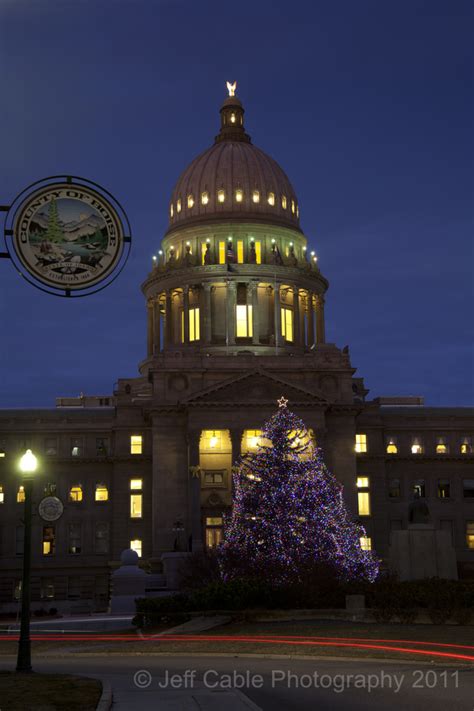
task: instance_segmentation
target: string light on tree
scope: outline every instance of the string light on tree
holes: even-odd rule
[[[220,555],[223,574],[226,579],[249,575],[264,576],[276,585],[299,581],[313,565],[322,564],[330,566],[342,580],[374,580],[378,575],[379,563],[372,551],[362,550],[360,540],[366,536],[365,528],[352,521],[343,499],[342,487],[326,467],[322,455],[301,419],[287,408],[288,401],[283,395],[278,401],[278,409],[264,427],[256,449],[245,454],[233,467],[234,497],[232,513],[227,523]]]

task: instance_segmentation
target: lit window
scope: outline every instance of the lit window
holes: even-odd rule
[[[42,551],[43,555],[53,555],[55,551],[55,530],[54,526],[43,526]]]
[[[237,262],[240,264],[244,263],[244,243],[242,240],[238,240],[237,243]]]
[[[219,203],[223,203],[225,200],[225,192],[223,189],[219,189],[217,193],[217,198]]]
[[[143,480],[141,479],[131,479],[130,482],[130,489],[133,490],[142,490],[142,486]]]
[[[22,485],[20,485],[17,494],[17,498],[16,496],[17,503],[24,503],[25,499],[25,493],[24,486]]]
[[[141,435],[132,435],[130,438],[130,453],[133,454],[142,454],[142,441],[143,439]]]
[[[472,452],[472,438],[470,437],[464,437],[461,442],[460,450],[461,454],[471,454]]]
[[[413,482],[413,493],[415,497],[424,498],[425,498],[426,491],[425,484],[425,480],[422,479],[418,479]]]
[[[200,339],[200,311],[199,307],[189,309],[189,341],[196,341]]]
[[[292,310],[285,307],[281,307],[281,329],[283,338],[288,341],[293,341],[293,314]]]
[[[449,480],[445,479],[442,479],[438,480],[438,498],[449,498],[450,496],[450,484]]]
[[[180,213],[181,211],[181,199],[178,199],[176,205],[177,212]]]
[[[201,245],[201,264],[204,265],[205,263],[205,258],[207,250],[207,242],[202,242]]]
[[[298,219],[299,217],[299,208],[297,204],[296,209],[296,215]]]
[[[474,521],[467,521],[466,524],[466,539],[467,547],[470,549],[474,549]]]
[[[97,502],[104,501],[108,501],[109,496],[107,487],[104,484],[100,483],[96,485],[95,492],[95,501]]]
[[[238,337],[245,338],[252,337],[252,305],[236,305],[236,336]]]
[[[6,453],[4,449],[2,448],[0,448],[0,458],[4,458],[6,455]]]
[[[268,195],[267,200],[269,205],[274,206],[275,204],[275,195],[273,192],[269,192]]]
[[[295,202],[293,199],[291,202],[291,210],[294,215],[295,212]]]
[[[257,264],[261,264],[261,243],[260,241],[256,241],[255,240],[254,245],[256,256],[256,262]]]
[[[411,449],[411,453],[414,454],[422,454],[423,452],[423,448],[421,442],[419,438],[414,438],[412,441]]]
[[[389,498],[399,498],[401,494],[400,480],[396,478],[392,479],[390,479],[389,484]]]
[[[221,486],[224,484],[224,480],[225,470],[204,470],[204,484],[210,486]]]
[[[203,205],[207,205],[209,202],[209,195],[208,191],[203,191],[201,194],[201,204]]]
[[[259,446],[261,440],[262,432],[261,430],[245,430],[243,439],[242,444],[242,453],[252,452],[257,450]]]
[[[77,438],[73,438],[71,441],[71,456],[82,456],[83,452],[83,440],[82,436]]]
[[[223,520],[222,517],[215,516],[213,517],[206,517],[206,547],[209,549],[215,548],[221,543],[222,539]]]
[[[358,453],[366,453],[367,451],[367,438],[366,434],[356,434],[355,439],[355,451]]]
[[[225,264],[226,262],[226,245],[225,241],[220,241],[219,244],[219,264]]]
[[[449,447],[447,446],[445,438],[441,437],[440,436],[437,440],[436,449],[436,453],[439,454],[445,454],[449,452]]]
[[[231,123],[235,124],[236,120],[236,116],[235,113],[232,112],[230,118]]]
[[[358,490],[358,514],[361,516],[370,516],[370,504],[369,481],[369,477],[357,477],[356,483]]]
[[[189,209],[193,207],[194,203],[194,198],[192,194],[189,194],[187,198],[187,206]]]
[[[137,494],[130,494],[130,518],[142,518],[142,494],[141,493]]]
[[[260,199],[260,194],[259,190],[253,190],[252,195],[252,201],[255,203],[259,203]]]
[[[396,441],[394,438],[390,438],[387,443],[386,450],[387,454],[396,454],[398,453],[398,449]]]
[[[365,551],[369,551],[372,550],[372,542],[371,537],[365,536],[361,536],[360,539],[360,543],[361,549]]]
[[[243,198],[243,190],[241,189],[237,189],[235,192],[235,198],[238,203],[242,202]]]
[[[130,541],[130,549],[134,550],[138,555],[141,559],[142,555],[142,540],[140,539],[135,539]]]
[[[466,498],[474,498],[474,479],[464,479],[463,482],[463,497]]]
[[[3,486],[0,486],[0,504],[3,504],[4,502],[4,493]]]
[[[200,451],[207,452],[211,451],[212,452],[221,451],[224,449],[223,432],[226,431],[218,430],[203,430],[202,432],[200,446]]]
[[[75,485],[70,488],[69,493],[69,501],[72,502],[79,502],[83,500],[83,490],[81,485]]]
[[[172,218],[174,215],[174,207],[172,203],[170,206],[170,217]]]
[[[281,200],[281,204],[283,209],[286,209],[287,207],[287,199],[285,195],[282,195]]]

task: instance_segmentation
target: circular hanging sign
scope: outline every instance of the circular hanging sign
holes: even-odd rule
[[[65,296],[81,296],[95,292],[106,286],[118,276],[128,257],[131,243],[130,226],[126,215],[118,202],[106,191],[96,184],[81,178],[55,176],[35,183],[21,193],[10,207],[5,224],[5,238],[10,256],[26,279],[43,290]]]
[[[42,519],[49,522],[53,522],[59,519],[64,511],[64,507],[62,501],[58,498],[54,496],[48,496],[42,499],[38,507],[38,512]]]

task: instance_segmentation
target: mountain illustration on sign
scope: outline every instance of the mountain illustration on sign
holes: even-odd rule
[[[51,269],[60,273],[73,273],[94,267],[98,265],[106,252],[108,239],[105,221],[95,209],[78,200],[62,199],[57,200],[53,197],[49,202],[48,206],[40,208],[33,217],[30,224],[29,243],[36,258],[38,267]]]

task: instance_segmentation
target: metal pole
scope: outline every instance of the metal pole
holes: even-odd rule
[[[23,572],[21,598],[22,602],[21,607],[21,623],[16,672],[32,672],[31,659],[30,626],[30,584],[31,562],[31,531],[32,509],[32,479],[24,479],[24,486],[25,499],[24,504],[24,539],[23,562]]]

